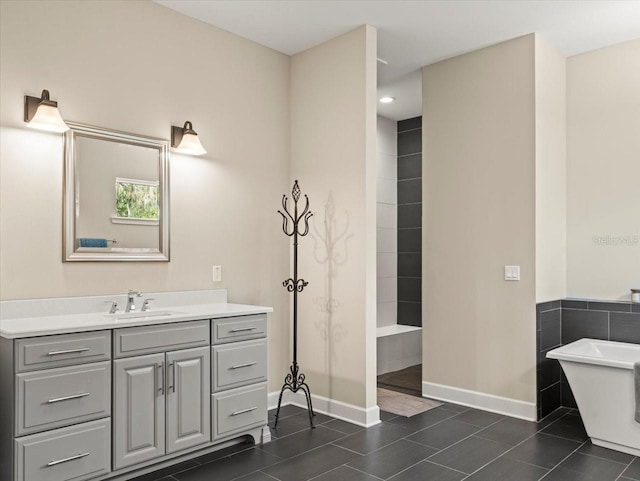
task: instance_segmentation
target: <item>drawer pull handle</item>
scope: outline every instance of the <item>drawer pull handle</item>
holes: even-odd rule
[[[87,453],[82,453],[77,455],[62,459],[52,461],[47,464],[47,467],[51,467],[59,464],[83,458],[90,455],[92,453],[88,452],[85,452]]]
[[[78,348],[76,349],[72,349],[48,352],[48,355],[51,356],[57,355],[64,354],[78,353],[88,351],[91,349],[89,348]]]
[[[240,328],[232,329],[228,332],[233,333],[242,332],[254,330],[257,328],[255,327],[248,327],[246,328]]]
[[[257,406],[253,407],[237,411],[231,413],[231,416],[236,416],[245,413],[253,411],[257,409]]]
[[[247,367],[249,367],[257,364],[257,362],[249,362],[247,363],[235,365],[230,367],[230,369],[237,369]]]
[[[76,399],[86,397],[90,395],[89,391],[84,393],[81,393],[73,395],[62,397],[50,399],[46,402],[49,403],[54,403],[63,401]]]

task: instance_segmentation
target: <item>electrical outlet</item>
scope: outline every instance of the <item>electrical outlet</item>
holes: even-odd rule
[[[221,282],[222,280],[222,267],[220,266],[213,266],[212,269],[212,278],[213,282]]]
[[[505,266],[505,281],[519,281],[520,279],[520,266]]]

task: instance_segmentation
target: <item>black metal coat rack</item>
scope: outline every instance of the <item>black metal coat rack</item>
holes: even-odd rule
[[[309,210],[309,199],[305,194],[305,207],[298,215],[298,202],[302,193],[296,179],[291,193],[293,200],[293,216],[288,207],[288,198],[284,194],[281,201],[284,212],[277,210],[283,219],[282,229],[286,235],[293,238],[294,253],[293,268],[293,277],[285,280],[282,285],[289,291],[293,293],[293,361],[290,367],[290,371],[286,376],[279,397],[274,427],[277,425],[283,394],[287,389],[294,393],[300,390],[304,392],[307,403],[310,423],[313,428],[313,416],[315,416],[312,405],[310,388],[305,381],[305,375],[299,372],[299,367],[297,361],[297,295],[309,284],[304,279],[298,278],[298,237],[305,237],[309,232],[309,219],[313,214]]]

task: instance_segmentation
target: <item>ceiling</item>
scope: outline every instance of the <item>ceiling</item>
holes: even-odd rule
[[[395,120],[420,115],[421,103],[420,75],[416,71],[424,66],[471,51],[533,32],[538,32],[565,56],[569,56],[640,37],[640,0],[606,1],[558,0],[554,1],[446,0],[418,1],[356,0],[153,0],[157,3],[288,55],[295,54],[365,24],[373,25],[378,31],[378,57],[389,63],[378,63],[379,93],[385,92],[397,99],[393,104],[380,105],[379,113]]]

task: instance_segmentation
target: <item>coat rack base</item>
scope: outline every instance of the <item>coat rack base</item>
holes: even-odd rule
[[[283,394],[287,389],[293,393],[297,393],[299,391],[303,391],[306,397],[309,419],[311,428],[315,428],[313,420],[315,413],[312,406],[311,393],[309,386],[305,383],[305,375],[299,372],[299,367],[295,361],[290,367],[290,372],[286,375],[284,383],[280,392],[275,419],[274,428],[277,427]]]

